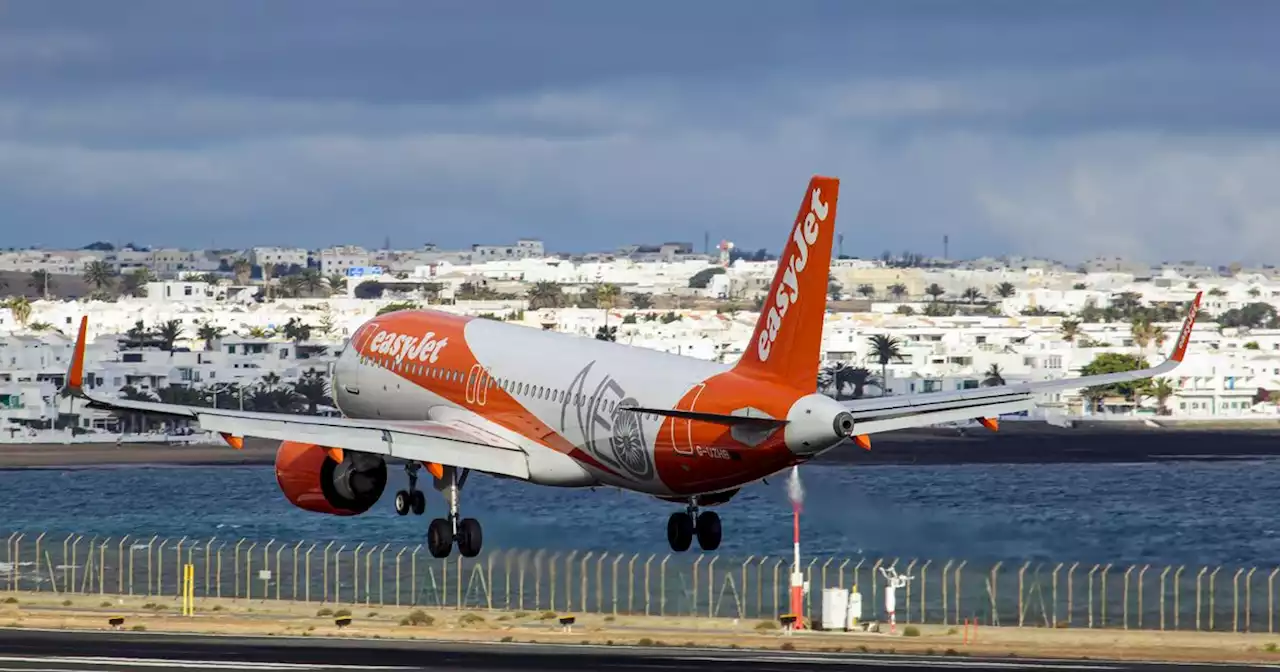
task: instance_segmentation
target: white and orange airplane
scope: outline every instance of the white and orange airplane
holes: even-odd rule
[[[1033,409],[1036,393],[1141,380],[1171,371],[1183,359],[1200,300],[1198,293],[1169,360],[1144,370],[968,390],[837,401],[816,391],[839,183],[838,178],[813,177],[807,189],[748,348],[738,363],[727,365],[609,342],[429,310],[400,311],[376,317],[360,326],[340,355],[332,375],[332,397],[344,418],[248,412],[107,398],[83,386],[87,318],[83,318],[67,380],[68,390],[97,408],[191,419],[239,449],[246,435],[280,441],[276,459],[277,483],[290,502],[303,509],[334,515],[364,514],[380,499],[388,481],[388,462],[403,464],[409,486],[395,495],[396,512],[423,514],[426,498],[416,487],[418,472],[424,465],[448,503],[448,514],[429,523],[428,548],[434,557],[447,557],[456,543],[462,556],[475,557],[483,546],[480,523],[460,516],[459,494],[470,472],[558,487],[614,486],[685,506],[668,518],[667,537],[673,551],[687,551],[695,537],[703,550],[716,550],[722,537],[719,515],[698,508],[727,503],[742,487],[851,441],[869,450],[871,434],[975,418],[994,431],[999,415]]]

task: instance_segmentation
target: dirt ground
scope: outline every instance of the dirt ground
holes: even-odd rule
[[[124,617],[124,630],[250,635],[576,643],[619,645],[697,646],[800,650],[1039,658],[1155,660],[1197,662],[1280,662],[1280,635],[1257,634],[1025,628],[1008,627],[916,626],[917,636],[905,636],[906,628],[900,624],[896,633],[803,632],[786,635],[774,622],[730,619],[579,615],[569,632],[562,631],[557,614],[542,612],[473,611],[197,598],[195,616],[182,617],[180,600],[175,597],[60,596],[47,593],[0,593],[0,627],[108,630],[110,617]],[[352,624],[339,630],[334,616],[351,616]]]

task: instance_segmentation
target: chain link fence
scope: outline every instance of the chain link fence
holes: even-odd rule
[[[7,536],[0,568],[0,590],[181,599],[183,564],[194,565],[194,598],[281,600],[337,605],[411,606],[461,609],[756,619],[772,619],[789,610],[790,557],[760,556],[737,558],[695,553],[626,554],[603,551],[493,550],[474,558],[433,559],[421,545],[234,539],[179,539],[130,535],[122,538],[14,532]],[[823,588],[857,588],[863,597],[864,620],[883,617],[884,582],[878,570],[892,568],[913,578],[897,595],[897,622],[956,625],[967,619],[998,626],[1276,632],[1275,580],[1280,568],[1023,562],[983,565],[959,559],[824,557],[806,559],[801,568],[811,588],[806,597],[806,617],[819,619]]]

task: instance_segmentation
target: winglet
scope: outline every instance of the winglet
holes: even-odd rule
[[[1195,297],[1185,320],[1173,353],[1170,358],[1174,362],[1182,362],[1188,346],[1194,323],[1198,313],[1203,291],[1198,291]]]
[[[84,363],[87,335],[88,315],[82,317],[70,364],[63,388],[75,396],[84,396],[83,391]]]

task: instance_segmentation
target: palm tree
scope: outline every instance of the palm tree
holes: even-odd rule
[[[161,325],[157,332],[158,338],[163,342],[163,350],[172,351],[176,341],[182,337],[183,328],[180,320],[169,320]]]
[[[272,331],[259,326],[255,326],[248,329],[247,334],[252,338],[268,338],[272,335]]]
[[[839,301],[843,294],[843,285],[833,278],[829,278],[827,293],[829,300],[834,301]]]
[[[346,277],[340,274],[335,273],[330,275],[329,275],[326,281],[330,293],[334,293],[347,290],[347,281]]]
[[[977,288],[971,287],[964,290],[962,294],[962,298],[968,301],[968,303],[972,305],[978,301],[985,299],[982,293]]]
[[[554,308],[563,306],[564,297],[561,286],[556,283],[548,281],[537,281],[528,291],[526,295],[531,309]]]
[[[297,275],[288,275],[281,278],[279,282],[280,290],[280,295],[284,298],[296,298],[302,295],[305,287],[305,279],[299,274]]]
[[[285,337],[293,341],[296,346],[304,341],[310,340],[311,331],[311,327],[296,317],[291,317],[281,330]]]
[[[1059,329],[1062,336],[1066,341],[1070,343],[1074,342],[1076,338],[1080,336],[1080,322],[1075,320],[1063,320]]]
[[[27,283],[29,287],[38,291],[43,299],[47,299],[50,293],[56,289],[56,283],[49,272],[45,270],[38,270],[31,273]]]
[[[1144,354],[1147,347],[1153,339],[1155,335],[1155,327],[1149,322],[1142,320],[1140,321],[1134,321],[1131,326],[1131,335],[1135,343]]]
[[[306,268],[299,275],[301,287],[311,296],[315,296],[326,284],[325,280],[318,269],[312,268]]]
[[[122,293],[137,297],[141,296],[145,296],[147,283],[154,281],[154,276],[148,268],[140,267],[123,276],[122,279],[121,289]]]
[[[96,260],[85,264],[83,271],[83,279],[89,284],[100,290],[108,288],[114,283],[115,275],[109,263],[100,260]]]
[[[908,293],[908,288],[903,283],[896,283],[889,286],[888,289],[889,294],[896,300],[901,301]]]
[[[198,279],[203,282],[212,286],[218,285],[220,281],[220,277],[215,273],[209,271],[198,276]]]
[[[862,398],[867,386],[881,387],[879,379],[870,371],[863,367],[852,367],[843,362],[838,362],[822,369],[819,374],[819,387],[831,390],[835,399],[839,400],[849,398]],[[852,387],[852,393],[848,396],[844,395],[844,390]]]
[[[1169,415],[1170,411],[1167,407],[1167,401],[1176,392],[1168,379],[1162,377],[1150,382],[1149,389],[1150,394],[1156,398],[1157,402],[1157,414],[1162,415]]]
[[[208,351],[212,351],[214,342],[224,334],[224,329],[209,323],[204,323],[199,328],[197,332],[197,337],[205,342],[204,350]]]
[[[620,294],[620,287],[611,283],[602,283],[595,288],[595,299],[597,307],[607,310],[614,307]]]
[[[25,328],[29,322],[31,317],[32,309],[31,301],[24,296],[13,296],[4,303],[4,307],[9,309],[14,319],[20,327]]]
[[[652,307],[654,302],[651,295],[643,293],[632,293],[628,297],[632,307],[638,310],[646,310]]]
[[[873,285],[869,284],[860,284],[857,289],[858,293],[867,298],[872,298],[875,294],[875,289]]]
[[[1002,298],[1010,298],[1016,294],[1016,288],[1012,283],[1006,282],[1001,282],[994,290],[996,295]]]
[[[611,326],[603,325],[596,331],[595,338],[598,340],[616,342],[617,336],[617,326]]]
[[[1168,334],[1163,327],[1154,326],[1151,335],[1152,341],[1156,344],[1157,348],[1162,348],[1167,340]]]
[[[925,289],[925,293],[931,297],[932,301],[937,302],[942,296],[946,294],[946,290],[936,283],[934,283]]]
[[[1002,371],[998,365],[993,363],[990,366],[985,375],[985,378],[982,383],[983,386],[1001,386],[1006,384],[1006,382],[1002,375]]]
[[[239,257],[231,265],[232,271],[237,285],[248,285],[252,272],[252,265],[247,258]]]
[[[329,386],[324,376],[314,372],[308,372],[293,386],[293,390],[307,405],[307,414],[317,414],[319,405],[332,406],[333,402],[329,395]]]
[[[886,335],[878,334],[871,337],[869,341],[871,348],[870,357],[881,365],[882,371],[881,378],[881,396],[885,395],[887,391],[883,381],[887,381],[887,366],[892,360],[905,361],[901,351],[901,342],[896,338]]]

